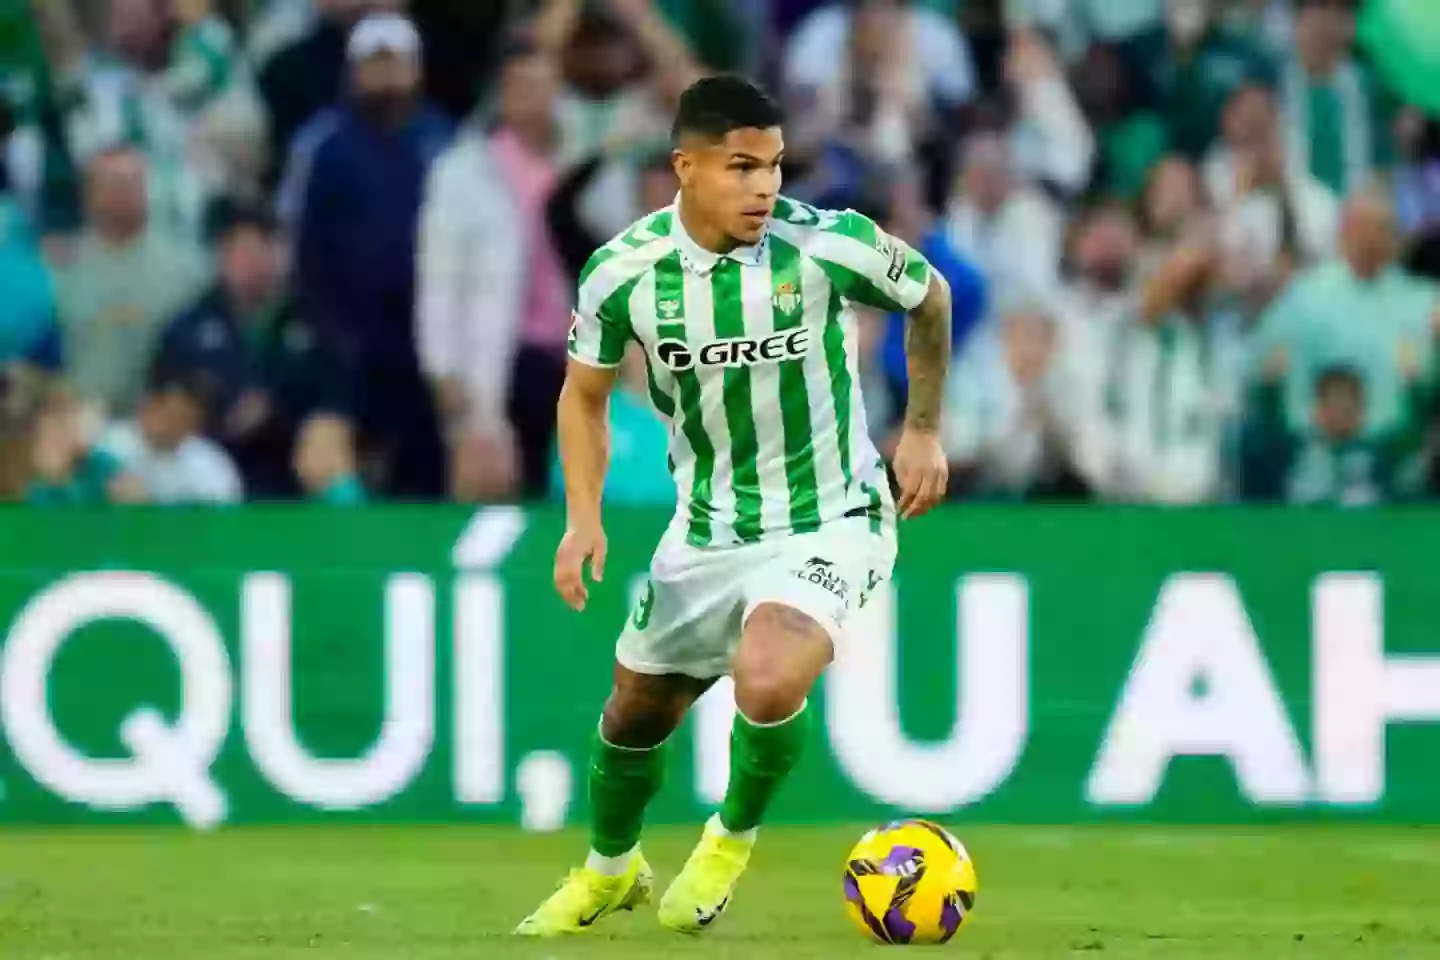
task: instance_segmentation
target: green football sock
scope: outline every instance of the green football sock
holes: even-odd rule
[[[646,806],[663,783],[665,752],[663,744],[647,749],[631,749],[611,745],[597,732],[592,749],[588,779],[588,788],[591,807],[592,849],[603,857],[617,857],[631,851],[639,841]]]
[[[776,792],[799,758],[809,731],[809,705],[802,705],[801,709],[784,721],[769,725],[757,725],[737,712],[732,732],[731,769],[727,792],[720,813],[720,823],[729,832],[740,833],[758,826]]]

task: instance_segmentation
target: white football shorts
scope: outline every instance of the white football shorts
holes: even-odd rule
[[[649,578],[617,644],[616,657],[621,666],[643,674],[681,674],[704,679],[729,675],[744,623],[754,609],[764,603],[781,603],[813,618],[830,634],[837,656],[843,653],[847,624],[855,610],[864,605],[878,585],[891,577],[896,550],[893,524],[875,526],[864,516],[835,520],[816,531],[765,542],[718,547],[694,547],[685,541],[683,524],[667,529],[652,560]]]

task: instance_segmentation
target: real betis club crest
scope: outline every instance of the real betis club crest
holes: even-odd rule
[[[795,310],[799,302],[799,298],[794,283],[784,282],[776,286],[773,301],[775,308],[783,313],[789,313]]]

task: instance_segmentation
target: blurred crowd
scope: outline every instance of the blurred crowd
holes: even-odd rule
[[[820,206],[859,209],[925,253],[955,290],[954,359],[943,429],[955,498],[1193,503],[1241,500],[1359,505],[1437,494],[1436,340],[1440,333],[1440,97],[1418,103],[1363,29],[1378,0],[112,0],[0,0],[0,499],[47,503],[554,499],[560,494],[553,428],[575,278],[592,249],[675,194],[667,130],[680,90],[705,73],[731,70],[760,79],[787,107],[785,193]],[[665,428],[648,403],[643,358],[630,358],[612,407],[611,501],[671,503]],[[872,431],[882,450],[891,447],[906,395],[902,317],[864,316],[860,340]]]

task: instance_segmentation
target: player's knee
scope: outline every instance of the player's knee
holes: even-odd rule
[[[814,684],[833,656],[833,646],[829,636],[819,624],[806,614],[782,604],[767,604],[756,608],[747,621],[743,640],[734,667],[736,705],[742,714],[755,723],[777,723],[790,717],[800,709]]]
[[[647,749],[662,743],[678,725],[683,714],[665,699],[633,695],[616,688],[606,702],[601,721],[601,734],[607,742],[616,746],[638,749]]]
[[[810,684],[807,680],[779,672],[767,673],[761,672],[735,676],[735,698],[737,710],[755,724],[772,724],[784,721],[799,711],[809,693]]]

